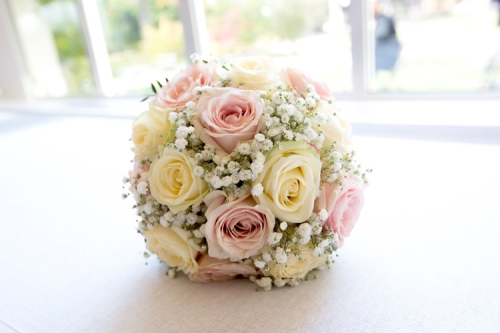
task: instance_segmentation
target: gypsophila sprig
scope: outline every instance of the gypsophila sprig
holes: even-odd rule
[[[357,222],[363,203],[363,191],[368,182],[367,175],[371,170],[362,168],[355,158],[350,126],[334,102],[331,92],[325,85],[292,68],[276,70],[270,59],[265,57],[238,58],[223,64],[216,58],[194,54],[188,67],[165,83],[155,82],[151,86],[155,95],[147,111],[141,114],[132,125],[133,168],[123,180],[129,191],[123,197],[133,197],[137,218],[137,229],[145,239],[147,249],[168,266],[166,275],[173,277],[183,271],[192,281],[205,282],[228,280],[237,277],[247,277],[257,284],[258,289],[269,290],[274,287],[292,286],[316,277],[311,271],[330,266],[336,253]]]

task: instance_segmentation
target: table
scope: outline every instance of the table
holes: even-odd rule
[[[500,332],[500,141],[495,139],[482,142],[448,142],[446,138],[428,140],[424,128],[421,135],[405,139],[403,130],[391,136],[385,127],[380,136],[373,130],[355,133],[358,156],[363,164],[374,169],[361,218],[331,269],[318,272],[316,280],[304,282],[296,287],[275,288],[268,292],[256,291],[253,283],[243,280],[205,285],[192,283],[183,275],[171,280],[155,257],[144,258],[144,241],[135,231],[135,217],[131,201],[122,199],[122,179],[130,166],[130,119],[116,117],[41,115],[0,112],[0,332],[343,332]]]

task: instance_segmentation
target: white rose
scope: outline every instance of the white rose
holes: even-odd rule
[[[278,75],[273,69],[273,65],[270,58],[262,56],[254,56],[252,57],[243,57],[235,59],[232,63],[232,70],[233,78],[236,84],[243,83],[245,88],[250,89],[260,89],[264,90],[278,81]]]
[[[170,122],[168,119],[168,111],[158,109],[153,106],[150,106],[150,110],[144,112],[138,116],[132,125],[132,141],[134,145],[134,153],[138,159],[145,159],[154,157],[157,154],[158,148],[166,142],[171,142],[175,136]]]
[[[322,101],[319,105],[317,109],[318,112],[326,115],[331,115],[334,121],[330,124],[321,124],[319,127],[325,137],[323,144],[323,147],[331,147],[336,141],[336,146],[335,150],[344,153],[350,153],[353,148],[351,137],[352,128],[346,119],[335,105]]]
[[[189,242],[187,232],[176,226],[168,227],[164,227],[160,225],[156,225],[151,229],[144,232],[144,236],[146,240],[146,248],[151,252],[155,254],[166,264],[170,267],[175,267],[187,274],[195,273],[198,269],[198,265],[196,260],[198,255],[198,251],[195,247],[195,244]]]
[[[208,184],[200,177],[195,174],[196,163],[194,159],[175,149],[166,148],[161,157],[152,163],[149,172],[150,189],[153,196],[158,202],[167,205],[171,211],[175,214],[182,210],[186,210],[189,206],[199,204],[209,191]]]
[[[315,255],[309,244],[300,244],[297,249],[301,252],[300,257],[293,255],[289,255],[286,263],[282,264],[278,264],[274,261],[269,262],[269,271],[262,270],[264,275],[268,276],[270,275],[278,279],[301,279],[305,277],[308,272],[326,263],[327,256],[323,254],[320,256]]]
[[[270,208],[275,217],[283,221],[294,223],[299,223],[304,221],[311,216],[314,206],[314,202],[319,193],[320,181],[320,177],[322,165],[318,154],[315,149],[305,142],[301,141],[295,142],[281,142],[282,150],[275,149],[270,152],[265,163],[262,171],[252,185],[262,184],[263,190],[259,196],[254,196],[255,201],[259,204]]]

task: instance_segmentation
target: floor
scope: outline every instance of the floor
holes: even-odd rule
[[[21,112],[7,108],[0,112],[0,312],[0,332],[247,332],[264,331],[287,332],[497,332],[500,325],[500,191],[500,125],[483,114],[484,122],[467,124],[467,111],[462,109],[463,122],[448,126],[443,123],[374,121],[359,115],[367,110],[365,105],[353,105],[360,108],[353,112],[353,127],[358,156],[363,165],[374,169],[361,218],[331,269],[319,272],[317,280],[264,293],[256,292],[253,284],[244,280],[206,285],[194,284],[184,277],[168,278],[163,267],[154,257],[143,258],[143,240],[134,230],[135,217],[131,201],[123,200],[121,180],[130,166],[131,155],[129,142],[131,118],[117,116],[71,115],[55,112]]]

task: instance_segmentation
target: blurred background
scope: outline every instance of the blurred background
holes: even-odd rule
[[[148,91],[151,82],[173,76],[187,63],[188,55],[195,52],[215,55],[224,60],[239,55],[265,54],[271,56],[278,66],[293,66],[328,83],[340,99],[440,97],[463,95],[479,98],[500,97],[500,0],[195,0],[0,0],[0,99],[7,100],[32,100],[77,97],[139,97]]]

